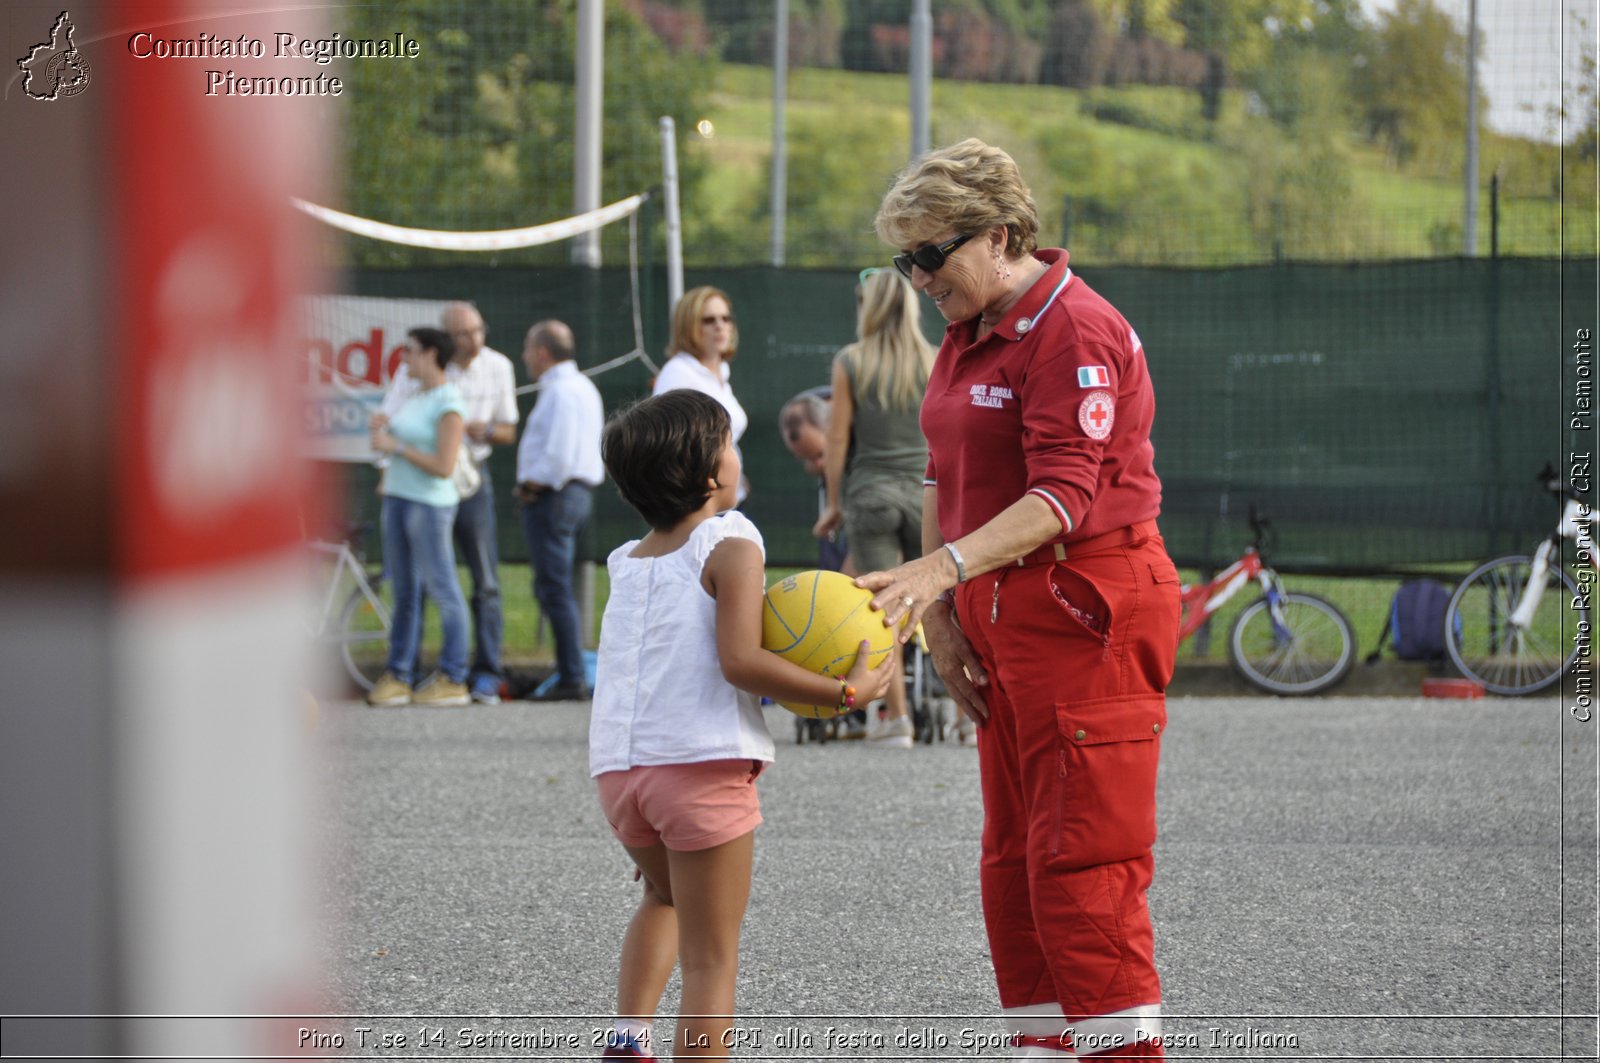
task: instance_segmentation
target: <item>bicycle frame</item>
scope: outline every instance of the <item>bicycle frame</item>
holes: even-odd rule
[[[333,636],[338,617],[335,612],[345,599],[346,573],[350,576],[349,580],[371,606],[386,628],[389,622],[388,609],[369,581],[365,570],[347,543],[312,540],[305,544],[313,553],[332,558],[332,565],[318,615],[316,626],[307,625],[309,637],[321,642],[335,643],[341,640]]]
[[[1238,559],[1208,582],[1184,587],[1180,590],[1180,598],[1183,608],[1183,618],[1179,633],[1180,642],[1190,636],[1202,626],[1207,619],[1251,581],[1258,582],[1273,611],[1275,621],[1281,620],[1277,613],[1277,599],[1280,593],[1276,573],[1266,565],[1256,547],[1252,546]]]
[[[1600,550],[1596,549],[1592,535],[1593,512],[1578,499],[1569,497],[1566,501],[1562,517],[1555,531],[1541,543],[1534,553],[1529,570],[1529,578],[1520,602],[1507,620],[1512,628],[1519,630],[1527,628],[1535,615],[1546,586],[1553,557],[1559,565],[1559,548],[1563,539],[1570,539],[1577,543],[1592,567],[1600,572]]]
[[[1273,695],[1288,696],[1315,694],[1332,688],[1345,678],[1354,660],[1354,633],[1347,617],[1332,603],[1315,595],[1288,592],[1266,557],[1270,523],[1251,507],[1248,515],[1255,539],[1243,553],[1210,581],[1180,588],[1181,615],[1178,634],[1180,643],[1200,629],[1249,583],[1258,585],[1261,597],[1243,606],[1226,635],[1228,657],[1235,671],[1248,683]]]

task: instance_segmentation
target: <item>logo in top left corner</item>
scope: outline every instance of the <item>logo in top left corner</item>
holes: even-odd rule
[[[77,95],[87,89],[91,74],[90,64],[72,41],[75,27],[67,11],[62,11],[51,28],[49,39],[33,46],[16,63],[23,73],[22,87],[27,96],[35,100],[52,101]]]

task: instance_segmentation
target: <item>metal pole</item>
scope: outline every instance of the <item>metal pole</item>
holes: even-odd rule
[[[1465,196],[1463,227],[1465,257],[1477,257],[1478,169],[1478,106],[1476,86],[1477,0],[1470,0],[1467,39],[1467,99],[1466,113],[1467,121],[1464,174]]]
[[[603,73],[603,0],[578,0],[577,13],[575,71],[576,117],[575,126],[574,213],[581,214],[600,208],[602,95]],[[571,260],[574,265],[597,269],[601,264],[600,239],[598,230],[592,230],[574,237],[571,252]]]
[[[585,648],[595,644],[595,637],[596,563],[588,559],[578,562],[577,568],[580,614],[580,642]]]
[[[1491,258],[1499,258],[1499,201],[1500,179],[1498,170],[1491,175],[1490,188],[1490,201],[1491,244],[1490,248]]]
[[[668,318],[684,292],[682,256],[682,246],[675,134],[675,122],[671,116],[662,116],[659,121],[662,150],[664,215],[666,224],[666,244],[668,279]]]
[[[788,0],[776,0],[776,21],[774,39],[773,72],[773,141],[771,171],[771,266],[782,267],[785,261],[786,200],[786,146],[785,113],[788,47]]]
[[[931,111],[931,45],[932,31],[931,0],[914,0],[910,20],[910,104],[912,133],[911,156],[914,160],[931,149],[930,117]]]

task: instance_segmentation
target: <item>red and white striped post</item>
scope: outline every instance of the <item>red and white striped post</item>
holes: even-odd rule
[[[12,689],[0,756],[0,834],[7,914],[0,956],[0,1012],[15,1014],[211,1016],[212,1020],[77,1023],[8,1024],[7,1052],[159,1055],[294,1054],[294,1040],[265,1024],[224,1018],[316,1009],[312,732],[306,710],[301,541],[307,481],[301,460],[295,296],[312,285],[302,261],[309,222],[291,207],[291,196],[317,193],[322,125],[334,101],[303,97],[238,99],[208,96],[204,68],[224,64],[245,73],[286,74],[270,51],[276,32],[314,35],[316,22],[303,11],[244,15],[260,5],[138,0],[72,5],[70,15],[76,92],[42,100],[9,85],[0,113],[16,165],[4,215],[7,342],[0,415],[18,442],[0,462],[0,511],[16,515],[0,538],[0,674]],[[267,41],[267,59],[199,61],[137,56],[128,39],[138,31],[164,38],[252,38]],[[57,9],[11,5],[4,27],[9,58],[50,37]]]

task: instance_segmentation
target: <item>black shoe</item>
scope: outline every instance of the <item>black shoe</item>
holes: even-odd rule
[[[532,701],[543,702],[588,701],[593,699],[593,689],[583,684],[562,684],[554,687],[541,694],[536,694],[532,697]]]

